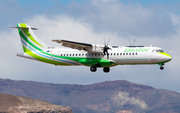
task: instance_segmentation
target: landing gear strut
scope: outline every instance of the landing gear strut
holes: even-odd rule
[[[96,72],[97,68],[96,66],[91,66],[93,67],[90,67],[91,72]]]
[[[110,71],[110,68],[108,67],[104,67],[103,70],[106,74],[107,73]]]

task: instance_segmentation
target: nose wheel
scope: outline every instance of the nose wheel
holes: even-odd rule
[[[165,68],[161,66],[160,69],[161,70],[163,70]]]
[[[164,68],[163,65],[165,64],[163,63],[159,63],[160,69],[161,70],[165,69]]]

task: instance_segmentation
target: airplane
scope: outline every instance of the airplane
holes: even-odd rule
[[[20,37],[22,43],[23,53],[18,53],[17,56],[30,59],[47,63],[52,64],[56,66],[58,65],[63,66],[78,66],[80,65],[90,67],[90,71],[92,72],[96,72],[97,68],[102,68],[105,73],[109,73],[111,67],[119,65],[140,65],[153,64],[157,64],[160,66],[160,70],[164,69],[163,65],[168,62],[171,61],[172,57],[168,54],[164,52],[161,48],[157,47],[151,47],[153,46],[148,47],[140,46],[108,46],[108,42],[103,45],[97,44],[91,44],[72,41],[66,40],[61,40],[57,39],[51,40],[58,43],[62,45],[60,46],[69,47],[67,48],[57,47],[50,45],[46,44],[37,37],[34,34],[32,30],[37,30],[37,28],[32,28],[25,23],[20,23],[15,27],[10,27],[13,28],[17,28],[19,33]]]

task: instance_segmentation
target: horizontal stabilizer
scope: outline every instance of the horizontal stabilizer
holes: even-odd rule
[[[23,29],[30,29],[27,27],[10,27],[8,28],[12,28]],[[33,30],[39,30],[36,28],[30,28]]]

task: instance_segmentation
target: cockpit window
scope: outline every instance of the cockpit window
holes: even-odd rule
[[[161,49],[155,49],[151,52],[165,52]]]

